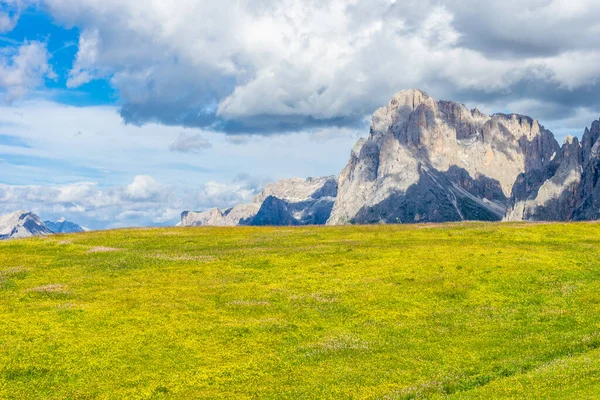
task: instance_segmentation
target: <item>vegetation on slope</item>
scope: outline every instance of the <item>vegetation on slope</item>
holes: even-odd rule
[[[274,228],[183,228],[109,231],[4,242],[0,244],[0,398],[377,398],[381,399],[526,397],[593,398],[600,390],[600,224],[494,224],[472,223],[443,225]]]

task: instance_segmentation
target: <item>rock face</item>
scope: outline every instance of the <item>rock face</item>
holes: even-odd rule
[[[582,174],[582,159],[581,149],[578,139],[568,136],[565,141],[561,150],[553,160],[543,170],[534,170],[520,175],[514,185],[511,204],[506,216],[506,220],[518,221],[523,220],[541,221],[548,220],[559,220],[566,221],[571,219],[578,199],[578,195]]]
[[[88,231],[88,229],[81,226],[72,222],[67,221],[63,218],[55,222],[49,221],[44,221],[44,225],[51,231],[54,233],[76,233]]]
[[[507,215],[507,220],[557,220],[561,221],[580,220],[600,220],[600,185],[598,181],[600,174],[600,121],[594,121],[590,129],[585,130],[581,143],[575,138],[567,137],[559,155],[545,170],[537,173],[527,173],[520,176],[513,192],[513,205]]]
[[[23,238],[35,236],[43,236],[53,234],[43,223],[38,216],[28,211],[18,211],[0,217],[0,240]]]
[[[259,210],[261,205],[258,203],[254,203],[250,204],[238,205],[237,206],[224,210],[223,211],[217,208],[202,212],[194,212],[186,211],[182,213],[180,226],[225,226],[248,225]]]
[[[285,179],[269,185],[249,204],[238,205],[226,210],[214,209],[203,212],[186,212],[182,214],[181,226],[205,226],[268,225],[302,225],[325,224],[331,213],[337,192],[337,179],[333,177],[323,177],[325,178],[291,179]]]
[[[387,107],[380,108],[373,116],[369,138],[360,140],[351,152],[350,161],[338,177],[339,192],[328,224],[361,223],[401,223],[473,220],[501,220],[506,214],[515,182],[521,174],[546,170],[561,149],[551,132],[545,129],[536,121],[526,116],[498,114],[487,116],[476,109],[470,110],[463,105],[446,101],[436,101],[422,91],[408,90],[396,94]]]
[[[600,219],[600,183],[598,180],[600,176],[600,121],[594,121],[590,129],[586,129],[582,138],[581,151],[582,166],[581,169],[581,181],[577,190],[575,207],[572,213],[571,220],[596,220]]]

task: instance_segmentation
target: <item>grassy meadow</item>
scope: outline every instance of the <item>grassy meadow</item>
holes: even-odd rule
[[[0,399],[216,399],[297,399],[330,398],[385,399],[598,398],[600,393],[600,224],[514,224],[470,223],[441,225],[272,228],[177,228],[122,230],[0,242]]]

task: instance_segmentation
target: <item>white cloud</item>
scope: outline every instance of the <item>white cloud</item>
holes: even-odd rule
[[[0,33],[4,33],[13,30],[17,23],[19,19],[21,11],[24,5],[23,0],[2,0],[0,3]]]
[[[127,186],[125,192],[130,199],[138,201],[151,200],[157,199],[165,195],[166,195],[167,188],[158,183],[153,177],[145,175],[136,176],[133,182]]]
[[[96,69],[95,64],[98,56],[99,46],[99,34],[97,30],[87,30],[82,32],[79,39],[78,51],[76,57],[73,67],[69,73],[69,76],[67,82],[67,87],[72,88],[78,87],[93,80],[101,78],[107,74],[107,71],[104,74]]]
[[[22,147],[0,145],[0,161],[3,171],[0,182],[8,180],[12,183],[59,183],[85,181],[94,181],[104,185],[123,184],[128,177],[144,174],[152,176],[159,181],[190,187],[196,187],[209,181],[230,182],[242,171],[251,175],[275,179],[336,174],[343,168],[358,134],[367,134],[368,127],[341,131],[347,134],[333,134],[336,130],[331,128],[288,135],[242,137],[243,145],[232,145],[233,137],[197,129],[185,129],[185,136],[200,136],[210,142],[212,147],[203,149],[201,157],[193,153],[172,152],[168,149],[182,132],[181,128],[150,124],[141,127],[123,124],[115,107],[73,107],[45,101],[28,101],[0,107],[0,122],[9,134],[28,146]],[[315,134],[325,139],[317,143],[310,140]]]
[[[193,190],[182,191],[173,186],[163,185],[150,176],[136,176],[130,184],[123,186],[100,187],[95,183],[79,183],[63,185],[31,185],[25,186],[0,184],[0,215],[19,209],[29,209],[39,214],[43,219],[52,220],[64,217],[77,223],[96,228],[109,228],[125,226],[140,226],[160,224],[173,224],[177,221],[182,211],[190,209],[205,209],[215,206],[228,206],[242,202],[250,201],[258,189],[243,182],[227,184],[209,182]]]
[[[261,133],[355,122],[386,102],[399,89],[419,87],[445,98],[454,98],[453,94],[475,91],[500,97],[530,80],[537,80],[558,89],[578,90],[597,83],[600,72],[595,66],[600,50],[597,39],[600,17],[597,0],[505,1],[447,0],[442,7],[437,0],[318,0],[264,0],[253,2],[233,0],[225,7],[215,0],[201,2],[185,0],[139,2],[135,0],[42,0],[58,22],[82,28],[78,55],[68,83],[74,87],[97,77],[109,76],[125,101],[122,113],[127,120],[136,123],[156,121],[177,125],[215,127],[230,132],[250,131]]]
[[[225,184],[211,181],[206,183],[203,189],[203,195],[207,198],[219,198],[226,203],[233,204],[239,204],[249,202],[256,194],[256,188],[246,185],[245,182],[241,183]]]
[[[49,54],[44,43],[36,41],[26,42],[17,49],[11,48],[5,48],[0,51],[0,87],[6,94],[5,96],[6,100],[11,101],[21,98],[30,91],[44,85],[44,78],[52,78],[56,77],[51,67],[48,62],[49,58]]]

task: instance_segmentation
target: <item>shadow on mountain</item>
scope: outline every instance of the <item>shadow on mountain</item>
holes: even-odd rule
[[[292,203],[278,198],[274,196],[270,196],[266,198],[257,214],[252,220],[247,222],[248,225],[259,226],[283,226],[306,225],[324,225],[330,217],[334,202],[333,197],[309,200]],[[335,189],[337,193],[337,185]]]
[[[332,177],[332,178],[328,180],[325,184],[311,195],[310,198],[315,199],[320,199],[325,197],[329,197],[333,198],[337,197],[338,191],[338,183],[336,177]]]
[[[557,198],[546,201],[543,205],[538,205],[530,215],[525,215],[523,219],[531,221],[568,221],[573,220],[573,210],[576,204],[576,195],[578,191],[578,187],[574,186],[563,191],[561,195]]]
[[[559,165],[558,163],[551,163],[546,168],[533,170],[526,173],[521,173],[517,178],[513,186],[512,195],[513,202],[528,200],[533,198],[534,199],[538,196],[539,190],[547,180],[551,179],[555,175]]]
[[[451,167],[447,172],[440,172],[432,168],[421,165],[419,169],[419,181],[404,192],[395,192],[377,205],[363,207],[351,222],[364,224],[381,223],[408,223],[461,221],[466,220],[499,221],[503,218],[508,200],[504,194],[499,182],[487,177],[472,178],[466,170],[455,166]]]
[[[587,220],[600,220],[600,159],[591,157],[589,161],[585,167],[578,195],[579,199],[572,216],[572,220],[580,221]]]

